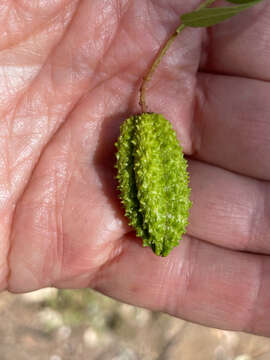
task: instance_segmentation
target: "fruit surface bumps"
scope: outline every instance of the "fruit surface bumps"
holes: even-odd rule
[[[119,183],[120,197],[125,210],[125,214],[129,219],[129,223],[136,231],[136,236],[143,238],[143,246],[150,246],[156,255],[167,256],[172,249],[179,244],[179,241],[186,230],[191,203],[189,199],[190,191],[188,184],[189,180],[187,169],[187,164],[180,145],[170,122],[160,114],[150,113],[145,113],[133,116],[125,120],[121,127],[119,139],[116,145],[117,149],[116,158],[117,178]]]

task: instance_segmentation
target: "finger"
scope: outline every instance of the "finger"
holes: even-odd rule
[[[203,46],[203,55],[201,61],[201,71],[213,72],[231,75],[235,75],[266,80],[270,80],[270,65],[269,61],[270,55],[270,6],[269,1],[262,1],[261,3],[241,14],[217,26],[208,29]]]
[[[142,249],[140,244],[130,237],[125,239],[123,253],[107,266],[100,270],[94,284],[94,288],[108,295],[129,303],[159,311],[164,311],[176,316],[192,321],[214,327],[251,332],[266,335],[270,335],[270,315],[269,311],[270,291],[270,263],[268,257],[236,252],[217,247],[207,243],[191,238],[185,238],[178,247],[167,258],[160,258],[154,255],[150,249]]]
[[[269,161],[270,143],[270,83],[265,82],[234,77],[219,76],[201,73],[198,77],[196,112],[194,116],[194,145],[196,158],[225,168],[240,173],[262,179],[270,179],[270,165]]]
[[[189,169],[191,176],[191,198],[193,203],[190,214],[190,223],[188,227],[188,234],[201,239],[211,242],[220,246],[228,247],[233,249],[270,254],[269,234],[270,230],[270,204],[269,187],[266,183],[229,172],[223,169],[195,161],[189,161]]]

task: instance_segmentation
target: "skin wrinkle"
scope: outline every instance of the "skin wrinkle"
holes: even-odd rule
[[[256,243],[258,238],[260,239],[268,234],[264,234],[264,225],[266,217],[267,198],[267,184],[263,181],[258,182],[261,189],[261,190],[256,198],[256,203],[255,207],[253,202],[251,219],[249,222],[249,229],[246,247],[247,251],[250,245],[251,244]]]
[[[128,74],[125,70],[129,70],[130,68],[130,64],[128,64],[125,68],[121,68],[121,70],[116,72],[111,75],[108,74],[109,76],[106,75],[106,79],[102,79],[96,82],[95,86],[90,88],[92,89],[87,93],[90,95],[96,91],[101,87],[104,87],[106,84],[111,82],[111,80],[118,78],[122,83],[122,78],[126,79],[127,77],[127,81],[131,83],[135,81],[133,80],[138,78],[135,75],[133,76],[130,75],[130,71]],[[117,95],[124,95],[122,94],[127,92],[123,90],[119,87],[117,88],[118,92]],[[82,100],[84,99],[82,99],[78,102],[77,106],[79,106]],[[101,68],[97,68],[97,71],[101,72]],[[137,66],[137,63],[134,59],[134,62]],[[105,117],[105,113],[104,116],[102,117]],[[101,63],[100,66],[102,65]],[[115,87],[114,90],[115,92]]]
[[[73,171],[71,169],[67,177],[67,174],[63,174],[59,176],[58,167],[56,167],[54,171],[54,185],[52,193],[55,191],[54,212],[55,216],[54,217],[55,220],[52,228],[56,230],[52,232],[55,233],[55,241],[51,241],[51,244],[56,244],[56,247],[53,247],[55,252],[55,256],[57,267],[57,269],[54,269],[53,274],[54,278],[58,278],[61,273],[61,268],[63,267],[64,245],[64,237],[63,228],[64,230],[63,221],[63,211],[65,207],[65,203],[66,199],[69,189]],[[64,146],[68,149],[70,147],[72,134],[70,132],[68,135],[68,145],[66,142]],[[70,160],[71,156],[69,154],[72,149],[72,147],[65,156],[70,166]],[[45,256],[44,267],[44,276],[48,270],[45,264],[50,262],[50,260],[47,261]],[[49,247],[47,251],[48,255],[50,255],[51,247]],[[53,283],[55,279],[51,279],[51,286]],[[63,180],[59,182],[59,178],[63,178]],[[61,166],[64,162],[61,159]],[[56,164],[60,162],[61,157]],[[55,265],[55,259],[52,264]],[[61,197],[57,195],[61,193]],[[66,172],[66,170],[63,171]]]
[[[119,262],[120,258],[125,256],[126,251],[125,242],[128,239],[124,239],[131,235],[129,234],[134,234],[134,230],[130,230],[126,232],[124,236],[117,238],[116,246],[112,247],[110,254],[104,263],[99,265],[94,272],[91,277],[91,279],[89,282],[89,286],[95,290],[103,292],[102,291],[102,283],[104,275],[103,274],[115,263]]]
[[[66,36],[66,33],[71,26],[72,20],[75,16],[78,10],[78,6],[76,11],[75,11],[74,15],[71,20],[68,27],[67,28],[60,39],[59,40],[55,45],[48,55],[47,58],[48,59],[51,54],[58,45],[62,39]],[[40,150],[40,154],[36,162],[36,164],[38,164],[40,157],[41,159],[42,154],[47,146],[49,145],[50,141],[48,141],[44,148]],[[39,80],[39,76],[38,75],[32,83],[31,86],[29,85],[30,89],[33,84]],[[19,101],[19,105],[17,101],[16,105],[16,109],[17,108],[21,105],[22,97]],[[79,99],[75,105],[74,104],[72,111],[71,109],[70,113],[73,112],[76,107],[79,101]],[[51,135],[51,140],[57,132],[57,129],[56,129],[54,134]],[[41,69],[44,68],[47,62],[47,59],[44,63],[44,64]],[[22,198],[25,191],[26,190],[23,190],[20,198]],[[31,177],[31,173],[28,178],[29,180]],[[12,110],[15,112],[16,110],[17,109]],[[34,171],[35,166],[34,165],[33,169]],[[20,201],[18,198],[18,202]],[[26,189],[28,187],[24,188]],[[29,92],[29,87],[28,90]],[[67,115],[66,118],[68,115],[67,113]],[[33,171],[31,172],[33,173]],[[63,122],[64,124],[64,121]]]
[[[97,63],[97,64],[93,72],[100,73],[100,67],[101,69],[103,65],[104,66],[102,58],[106,58],[108,53],[109,53],[114,44],[115,39],[117,36],[117,28],[115,31],[115,35],[112,40],[112,41],[109,42],[107,48],[104,49],[104,54]],[[109,80],[115,76],[116,74],[109,75],[110,74],[105,73],[105,79],[102,79],[96,83],[95,87],[96,88],[101,85],[101,84],[107,80]],[[94,89],[94,88],[90,88],[92,89],[88,91],[93,91]],[[119,23],[117,26],[118,29],[119,25]],[[104,72],[101,73],[104,75]],[[108,75],[110,76],[108,78]]]
[[[63,254],[64,245],[63,240],[64,242],[63,229],[63,212],[65,201],[67,194],[71,176],[69,176],[68,183],[65,187],[63,199],[61,204],[57,198],[58,197],[59,189],[58,192],[59,187],[57,183],[58,183],[58,175],[55,168],[55,176],[54,174],[55,183],[54,187],[56,195],[55,196],[54,213],[55,223],[53,228],[55,228],[55,236],[56,240],[53,242],[55,246],[54,251],[56,252],[55,257],[58,269],[61,269],[63,262],[63,258],[64,252]],[[46,270],[45,266],[46,262],[47,262],[45,257],[44,265],[45,271],[44,270],[44,275],[46,275],[47,268]],[[49,253],[52,250],[49,248],[47,252]],[[51,281],[53,284],[53,279]]]
[[[0,46],[0,51],[2,51],[6,49],[10,49],[17,46],[23,42],[27,41],[30,38],[34,37],[39,33],[46,29],[47,26],[57,20],[58,20],[58,17],[62,17],[66,10],[67,9],[74,3],[78,2],[78,0],[65,0],[66,3],[64,9],[61,7],[58,8],[60,9],[56,12],[54,17],[49,17],[46,22],[45,20],[42,24],[38,24],[36,28],[32,29],[22,37],[15,41],[11,42],[9,40],[8,48],[7,45]],[[20,35],[24,33],[23,31],[20,31],[16,33]],[[16,7],[15,6],[14,10],[8,10],[11,11],[16,11]],[[19,23],[20,19],[18,16],[18,21]],[[8,16],[5,18],[8,19]]]
[[[100,24],[98,21],[98,29],[94,30],[98,33],[98,41],[100,44],[100,36],[101,34],[104,40],[107,38],[108,34],[110,34],[108,43],[106,44],[105,40],[102,44],[101,47],[97,50],[101,50],[102,48],[102,52],[101,55],[95,65],[95,68],[93,68],[93,73],[97,71],[96,70],[102,58],[105,58],[108,51],[111,47],[112,44],[115,40],[116,35],[119,25],[116,21],[113,21],[113,24],[110,24],[111,26],[116,24],[117,25],[115,29],[115,26],[113,32],[109,31],[108,31],[105,33],[99,30],[104,30],[103,26],[104,20],[108,20],[107,18],[103,19],[103,20]],[[112,18],[113,20],[113,16],[108,18]]]
[[[42,65],[38,74],[37,75],[29,85],[28,90],[27,88],[28,92],[33,86],[35,82],[39,81],[39,79],[40,75],[47,64],[48,60],[52,54],[64,38],[69,27],[72,23],[72,21],[74,18],[76,14],[76,11],[75,11],[68,24],[62,35],[50,50],[47,55]]]
[[[28,92],[30,87],[34,85],[35,82],[39,80],[39,74],[33,80],[29,85],[27,89],[25,89],[21,95],[21,96],[16,103],[15,108],[12,109],[13,114],[16,113],[17,110],[22,104],[24,92],[27,90]],[[61,40],[64,35],[63,33],[63,35],[47,55],[47,59],[48,59],[51,53],[57,47]],[[41,68],[40,73],[42,69],[42,67],[43,69],[47,61],[45,61]],[[42,150],[41,148],[40,155],[41,157],[42,151]],[[28,179],[31,178],[31,173],[28,178]],[[38,159],[37,158],[36,164],[38,163]],[[22,193],[23,195],[23,190]]]
[[[71,183],[72,176],[74,169],[74,167],[70,172],[67,183],[65,187],[64,195],[62,201],[61,208],[62,209],[58,211],[60,219],[58,223],[60,226],[57,227],[57,259],[59,263],[58,267],[60,273],[63,266],[64,259],[63,261],[64,253],[64,235],[63,228],[64,230],[63,211],[64,209],[67,196]],[[71,143],[71,139],[72,135],[71,133],[69,134],[70,138],[69,143]],[[74,166],[74,161],[73,163],[73,168]],[[56,215],[56,219],[58,218]],[[57,205],[57,200],[56,203]]]
[[[166,311],[169,307],[169,310],[172,306],[170,301],[175,299],[169,295],[167,295],[171,293],[168,290],[168,280],[173,272],[175,265],[174,263],[169,261],[169,258],[165,258],[161,260],[164,262],[165,260],[166,264],[166,271],[163,272],[159,278],[159,284],[156,285],[158,289],[155,294],[156,297],[155,301],[159,309],[163,309]]]
[[[37,75],[33,78],[31,82],[29,83],[27,88],[21,90],[21,93],[19,98],[16,102],[16,108],[18,108],[21,104],[23,98],[26,92],[29,92],[29,88],[30,90],[38,80],[39,82],[40,75],[42,71],[46,65],[49,58],[54,51],[57,47],[64,37],[67,30],[68,32],[68,26],[67,26],[62,35],[50,50],[47,55],[41,66],[39,71]],[[73,23],[72,22],[73,17],[76,15],[76,11],[75,11],[73,16],[72,16],[70,21],[69,24]],[[21,42],[20,40],[19,44]],[[14,111],[16,110],[11,110]]]
[[[193,122],[196,129],[193,145],[194,147],[194,151],[191,155],[197,155],[204,146],[205,141],[206,123],[203,121],[198,122],[200,110],[206,108],[208,103],[210,103],[209,98],[208,86],[203,86],[208,84],[208,80],[200,84],[204,85],[202,86],[197,86],[200,85],[199,79],[200,78],[196,77],[196,85],[197,85],[194,97],[195,97],[195,105],[196,103],[195,112],[195,117]]]
[[[47,255],[44,255],[45,260],[42,267],[41,272],[46,280],[46,286],[52,286],[53,279],[47,277],[48,270],[52,264],[57,264],[58,268],[61,264],[61,259],[57,252],[55,255],[55,245],[58,246],[62,243],[59,242],[59,235],[60,233],[58,227],[57,229],[57,224],[59,224],[58,209],[58,201],[57,197],[54,197],[54,189],[58,187],[57,184],[57,179],[58,177],[56,172],[54,178],[50,180],[51,185],[49,185],[47,191],[45,195],[47,200],[44,209],[41,213],[45,213],[42,217],[46,216],[46,220],[48,217],[48,225],[51,230],[49,231],[48,236],[50,239],[46,252],[48,254],[49,258],[46,260]],[[41,226],[40,230],[41,232],[46,231],[46,222],[42,227],[42,219],[37,219],[37,226]],[[50,199],[54,200],[53,201],[53,208],[51,208],[51,202]],[[33,230],[37,230],[36,225]],[[50,186],[53,188],[50,190]],[[54,259],[49,259],[52,257]],[[37,210],[40,212],[40,209]],[[46,208],[49,206],[50,208]]]
[[[54,247],[55,241],[58,241],[60,237],[59,236],[59,232],[56,224],[58,223],[57,218],[57,202],[56,200],[53,209],[51,209],[50,214],[50,219],[49,224],[52,228],[52,229],[56,228],[56,231],[50,231],[50,234],[48,234],[50,239],[50,243],[47,247],[46,251],[46,255],[44,256],[45,260],[43,263],[42,269],[40,271],[42,275],[42,276],[45,280],[45,286],[52,286],[53,284],[53,280],[50,275],[48,279],[48,267],[49,269],[52,262],[51,257],[55,257],[54,261],[53,262],[56,261],[58,262],[58,257],[54,255]],[[54,224],[52,224],[51,215],[53,212],[54,214]],[[45,209],[45,212],[48,213],[48,209]],[[49,273],[51,275],[50,270]],[[55,238],[56,240],[53,239]]]
[[[196,262],[196,258],[197,248],[198,243],[196,242],[192,242],[188,239],[192,238],[188,235],[185,236],[188,240],[186,245],[184,261],[183,267],[185,270],[184,275],[185,273],[185,279],[184,283],[185,285],[181,295],[176,296],[176,300],[175,302],[176,306],[171,313],[172,314],[177,314],[179,311],[179,309],[184,309],[182,310],[184,313],[185,305],[186,304],[189,294],[189,292],[191,288],[192,284],[191,284],[194,271]]]
[[[238,330],[248,332],[252,331],[252,323],[253,323],[255,327],[255,314],[259,297],[262,284],[262,272],[263,264],[262,259],[258,260],[259,266],[257,266],[258,270],[258,275],[254,278],[256,279],[253,283],[253,288],[250,289],[250,306],[246,306],[246,315],[241,318],[246,319],[243,322],[242,327]]]
[[[151,14],[152,10],[155,14],[156,18],[159,17],[159,10],[158,12],[159,5],[155,7],[154,5],[153,7],[153,4],[152,0],[150,1],[146,4],[146,14],[145,14],[147,18],[148,21],[146,23],[148,24],[148,22],[152,17]],[[155,38],[155,41],[158,42],[157,38]]]
[[[248,332],[252,333],[259,334],[259,332],[256,325],[256,317],[257,309],[260,308],[261,291],[263,286],[264,272],[263,273],[264,265],[264,261],[268,260],[267,257],[261,257],[258,261],[258,274],[256,277],[256,281],[253,283],[257,284],[257,288],[256,289],[252,288],[250,292],[251,294],[255,294],[251,297],[250,305],[251,303],[250,307],[247,307],[246,314],[247,312],[246,319],[246,320],[242,326],[243,327],[239,330],[242,331]]]
[[[193,134],[191,144],[191,153],[190,155],[191,157],[195,155],[200,152],[200,148],[202,147],[204,135],[204,129],[205,127],[204,122],[198,122],[198,120],[196,120],[200,117],[198,116],[200,107],[201,107],[202,99],[205,99],[204,96],[203,90],[199,87],[198,86],[198,80],[196,79],[195,89],[198,91],[194,90],[193,104],[194,102],[192,118],[193,119],[192,124],[191,134]]]
[[[28,181],[24,183],[26,183],[26,184],[18,197],[17,202],[11,214],[10,229],[12,229],[14,225],[16,216],[16,209],[17,205],[24,196],[24,194],[27,190],[28,188],[29,180],[32,176],[36,167],[39,162],[40,157],[41,158],[42,154],[47,146],[48,146],[49,142],[40,150],[40,153],[38,158],[37,158],[35,163],[33,167],[32,165],[32,170],[28,177]],[[9,241],[6,242],[10,245],[7,251],[7,273],[5,281],[6,284],[9,284],[9,280],[11,277],[10,257],[12,252],[12,242],[11,231],[9,231]],[[47,58],[48,59],[50,55],[53,51],[58,45],[60,43],[61,39],[63,39],[65,32],[64,32],[62,36],[57,43],[51,50],[48,55]],[[38,75],[29,86],[33,86],[33,83],[36,82],[39,77],[40,72]],[[45,65],[47,61],[45,61],[41,69],[44,68]],[[16,108],[18,108],[18,102],[16,102]],[[20,98],[19,102],[19,104],[21,100]],[[74,16],[77,13],[75,12]]]
[[[34,54],[34,56],[38,58],[36,60],[37,64],[33,63],[31,73],[34,73],[30,75],[25,79],[24,86],[23,84],[22,86],[23,82],[20,87],[16,86],[16,90],[15,90],[13,95],[15,99],[11,99],[8,101],[13,101],[20,96],[22,97],[26,92],[27,91],[29,91],[29,87],[34,81],[37,75],[35,74],[40,71],[42,67],[43,66],[39,63],[43,61],[42,55],[40,54]],[[31,56],[28,50],[27,54],[27,60],[29,61]],[[22,48],[27,46],[30,48],[29,44],[21,44]],[[23,52],[21,48],[19,54],[15,54],[15,58],[19,56],[21,51],[22,54]],[[42,41],[42,43],[47,41],[45,40],[40,40]],[[37,67],[35,68],[37,69],[33,69],[33,66]],[[12,61],[15,63],[16,65],[16,61]],[[34,46],[33,44],[30,46]],[[5,94],[6,96],[6,92],[4,92]],[[18,76],[17,74],[14,75]],[[46,53],[46,51],[43,52]],[[48,40],[47,43],[49,42]],[[49,56],[48,54],[47,57]]]
[[[12,124],[12,117],[9,122],[8,120],[8,138],[6,142],[6,154],[7,172],[9,188],[10,193],[12,193],[12,188],[11,175],[9,171],[11,163],[10,160],[10,149],[8,145],[9,142],[12,137],[12,127],[11,122]],[[14,119],[13,117],[13,121],[14,123]]]
[[[177,279],[175,286],[175,293],[171,293],[171,292],[168,286],[169,281],[166,279],[167,286],[168,290],[164,292],[164,302],[161,307],[161,311],[164,311],[174,316],[178,313],[180,308],[182,312],[185,307],[185,299],[187,295],[189,289],[193,271],[194,267],[194,261],[189,261],[193,259],[192,255],[191,257],[192,246],[188,235],[184,235],[182,240],[182,251],[185,253],[182,257],[181,262],[172,263],[171,269],[172,277]],[[171,294],[168,297],[167,294]],[[194,249],[194,243],[193,246]],[[170,276],[167,277],[170,278]]]
[[[147,22],[146,21],[143,25],[145,32],[149,36],[151,36],[151,47],[155,49],[154,52],[154,58],[156,55],[156,50],[157,52],[161,45],[161,41],[152,29],[153,27]],[[139,38],[135,38],[135,40],[133,37],[133,41],[132,42],[134,47],[136,44],[137,49],[140,50],[140,58],[145,59],[146,59],[145,52],[146,51],[147,51],[144,47],[144,45]],[[148,18],[150,19],[150,15],[151,11],[149,2],[144,6],[146,6]],[[150,64],[152,64],[153,59],[151,59],[151,61],[144,60],[147,65],[147,70]],[[153,52],[153,50],[151,50],[151,55]],[[129,34],[130,38],[132,37]],[[130,30],[128,33],[130,34]],[[153,45],[153,41],[154,39],[154,43]],[[147,31],[148,29],[149,33]],[[134,34],[133,33],[133,35],[134,38]],[[165,33],[164,36],[166,36]]]
[[[97,73],[99,72],[99,68],[102,63],[101,60],[102,58],[106,57],[106,56],[109,51],[111,47],[111,43],[114,42],[115,36],[111,36],[110,42],[109,40],[107,46],[108,47],[104,47],[103,51],[99,59],[96,63],[94,68],[92,68],[92,74]],[[99,84],[99,81],[97,84],[95,80],[92,85],[88,88],[88,92],[89,92],[95,89]],[[91,77],[88,81],[89,84],[91,84],[91,80],[95,78],[96,77],[92,76]],[[117,28],[113,31],[115,31],[115,35],[117,31]],[[77,11],[78,13],[78,10]],[[75,15],[74,16],[75,18]]]

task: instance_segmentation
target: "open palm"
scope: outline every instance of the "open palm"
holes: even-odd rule
[[[121,122],[128,116],[138,111],[138,91],[141,80],[161,45],[178,24],[180,14],[194,8],[200,1],[151,0],[51,0],[45,1],[3,0],[0,6],[0,202],[1,286],[15,292],[27,291],[47,286],[76,288],[89,286],[121,300],[212,326],[241,330],[270,335],[270,186],[270,15],[270,7],[267,1],[223,24],[209,30],[187,29],[176,41],[162,62],[149,86],[147,97],[149,109],[164,114],[173,124],[189,161],[193,204],[188,232],[179,246],[166,259],[155,256],[149,248],[144,249],[128,225],[117,197],[114,166],[114,146]]]

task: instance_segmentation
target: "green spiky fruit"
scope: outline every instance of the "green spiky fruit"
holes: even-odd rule
[[[183,152],[170,122],[160,114],[150,113],[144,113],[127,118],[122,125],[119,138],[116,144],[117,150],[116,156],[117,160],[116,167],[118,171],[117,178],[119,182],[120,197],[125,209],[125,215],[130,219],[129,223],[136,231],[136,236],[143,238],[143,246],[150,246],[156,255],[167,256],[172,249],[179,244],[179,241],[186,230],[191,203],[189,199],[190,191],[188,184],[189,177],[187,170],[187,163],[183,156]]]

